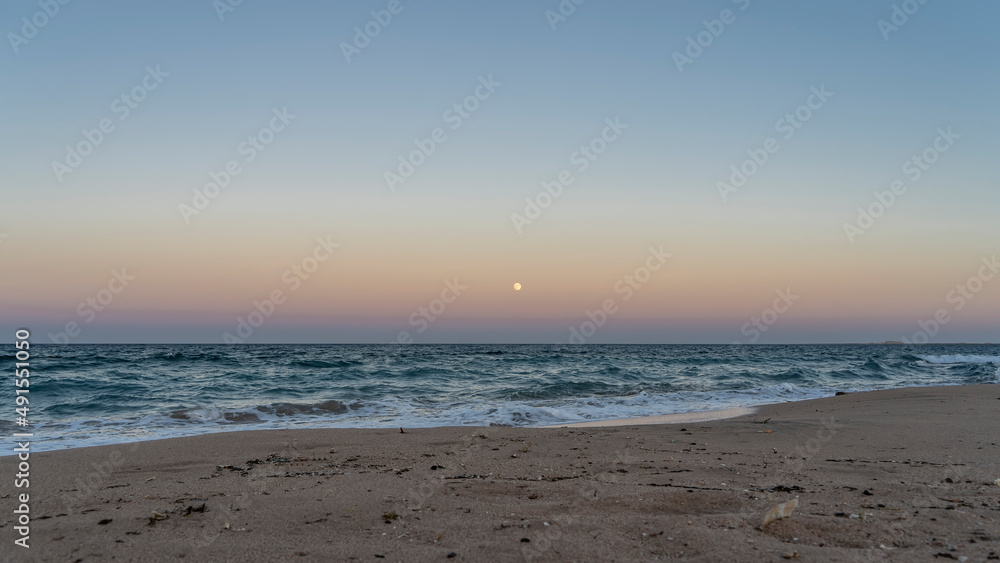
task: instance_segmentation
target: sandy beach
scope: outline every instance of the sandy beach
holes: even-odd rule
[[[30,550],[14,546],[15,457],[1,457],[3,559],[21,561],[189,560],[414,561],[638,561],[674,559],[744,561],[988,561],[1000,556],[1000,385],[979,385],[889,390],[762,407],[752,413],[723,420],[575,428],[452,427],[431,429],[250,431],[31,454]],[[796,498],[799,504],[790,517],[761,526],[768,509]]]

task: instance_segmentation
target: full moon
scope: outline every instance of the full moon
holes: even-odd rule
[[[515,283],[513,287],[514,287],[515,291],[519,291],[521,288],[522,287],[520,283]]]

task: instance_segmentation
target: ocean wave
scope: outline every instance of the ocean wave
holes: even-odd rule
[[[863,366],[871,370],[880,372],[884,370],[883,366],[873,357],[869,357]]]
[[[364,403],[356,402],[346,404],[336,400],[329,400],[317,403],[298,403],[284,402],[245,408],[229,409],[211,406],[201,406],[175,410],[166,414],[170,419],[192,423],[216,423],[220,424],[261,422],[270,419],[285,417],[339,415],[358,410],[364,407]]]
[[[918,357],[926,363],[938,365],[983,365],[994,364],[998,366],[994,376],[993,382],[1000,383],[1000,356],[988,355],[919,355]]]
[[[361,365],[361,362],[338,359],[333,361],[317,360],[298,360],[290,362],[289,366],[293,367],[316,368],[337,368],[352,367]]]
[[[212,353],[201,350],[186,353],[181,351],[171,351],[155,353],[144,359],[157,360],[168,363],[178,363],[199,361],[211,363],[226,363],[235,364],[240,361],[231,355],[226,353]],[[135,360],[130,358],[126,360],[131,362]]]
[[[978,355],[918,355],[917,357],[926,362],[934,364],[1000,364],[1000,356]]]
[[[815,372],[806,368],[791,368],[772,376],[775,380],[783,382],[789,382],[793,381],[802,382],[807,382],[810,378],[815,376]]]

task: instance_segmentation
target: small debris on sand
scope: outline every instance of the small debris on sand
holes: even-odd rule
[[[167,516],[159,513],[155,511],[152,511],[152,516],[148,520],[148,525],[153,526],[157,520],[163,520],[167,519]]]
[[[197,506],[190,505],[181,511],[182,516],[188,516],[195,512],[202,513],[206,511],[206,503],[202,503]]]
[[[792,513],[798,505],[798,499],[793,499],[793,500],[776,505],[769,510],[762,522],[761,526],[764,527],[773,521],[790,517]]]

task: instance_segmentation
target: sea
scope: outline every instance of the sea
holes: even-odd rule
[[[13,416],[0,419],[0,433],[31,432],[33,452],[230,431],[293,428],[408,428],[450,426],[536,426],[700,411],[798,401],[849,392],[906,387],[1000,383],[1000,345],[408,345],[32,345],[29,427],[18,427]],[[14,369],[13,346],[0,359]]]

